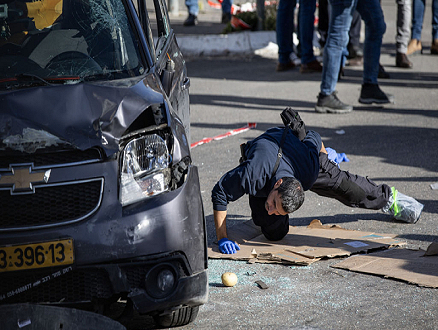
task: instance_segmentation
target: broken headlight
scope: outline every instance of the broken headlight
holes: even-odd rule
[[[143,137],[131,140],[125,147],[121,156],[121,169],[120,200],[122,205],[124,206],[163,192],[168,191],[171,177],[169,166],[169,152],[165,141],[158,134],[152,134]]]

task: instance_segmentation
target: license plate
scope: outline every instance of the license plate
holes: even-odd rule
[[[73,245],[73,239],[65,239],[61,240],[53,241],[20,245],[4,246],[0,247],[0,272],[14,271],[38,268],[42,268],[56,266],[72,264],[74,262]]]

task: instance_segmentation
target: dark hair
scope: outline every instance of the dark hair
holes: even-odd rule
[[[287,213],[291,213],[295,211],[300,208],[304,201],[304,191],[300,182],[296,178],[292,177],[283,177],[281,185],[277,189],[279,194],[281,195],[282,201],[282,207]]]

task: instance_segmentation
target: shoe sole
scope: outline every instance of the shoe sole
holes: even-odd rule
[[[369,99],[359,98],[359,103],[366,104],[374,104],[372,103],[379,104],[393,104],[394,102],[394,100],[387,100]]]
[[[315,111],[319,113],[327,113],[340,114],[344,114],[352,112],[353,108],[353,107],[346,109],[336,109],[323,106],[315,106]]]

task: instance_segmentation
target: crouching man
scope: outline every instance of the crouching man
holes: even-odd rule
[[[241,146],[242,156],[240,165],[224,174],[211,191],[216,231],[220,252],[231,255],[240,249],[238,245],[227,238],[226,219],[228,203],[239,199],[245,194],[249,195],[249,204],[253,221],[261,230],[266,238],[273,241],[281,240],[289,231],[289,214],[300,208],[304,201],[305,190],[310,190],[322,196],[336,199],[347,206],[368,209],[381,210],[399,220],[414,223],[419,219],[423,206],[414,199],[401,193],[385,184],[378,185],[364,177],[341,170],[335,160],[342,161],[342,155],[330,150],[330,158],[318,133],[312,130],[306,131],[305,126],[297,112],[289,108],[283,111],[282,116],[285,127],[271,128],[253,140]]]

